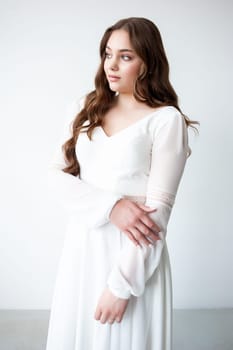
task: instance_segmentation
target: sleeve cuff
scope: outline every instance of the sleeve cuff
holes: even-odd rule
[[[124,299],[129,299],[131,295],[130,291],[130,287],[127,281],[125,280],[117,267],[115,267],[111,272],[108,279],[107,283],[108,287],[113,294],[118,297]]]

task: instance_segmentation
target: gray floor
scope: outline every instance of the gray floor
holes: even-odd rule
[[[174,310],[174,350],[233,350],[233,309],[219,309],[217,310]],[[49,310],[0,310],[0,350],[45,350],[49,316]]]

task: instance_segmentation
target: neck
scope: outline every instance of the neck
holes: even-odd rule
[[[125,110],[130,110],[135,108],[142,104],[141,102],[138,102],[132,94],[119,94],[117,98],[117,103],[118,107],[119,107]]]

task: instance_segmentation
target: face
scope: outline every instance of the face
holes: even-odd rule
[[[137,55],[130,42],[128,33],[125,30],[121,29],[113,31],[107,43],[106,48],[104,66],[104,70],[111,90],[124,94],[133,94],[134,86],[136,80],[142,69],[143,65],[141,58]]]

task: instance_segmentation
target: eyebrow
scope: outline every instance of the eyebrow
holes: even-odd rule
[[[129,49],[120,49],[119,52],[133,52],[133,50]],[[106,46],[106,49],[113,50],[108,46]]]

